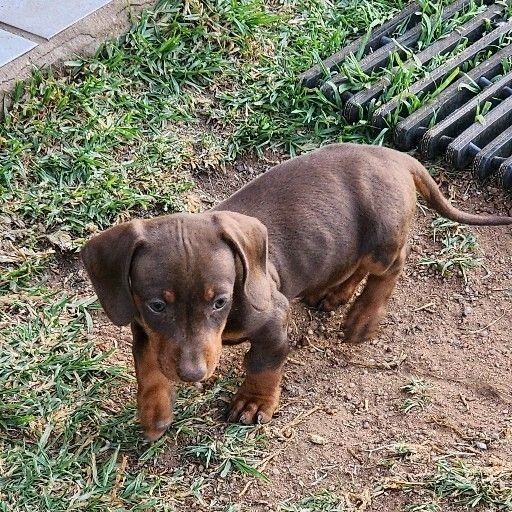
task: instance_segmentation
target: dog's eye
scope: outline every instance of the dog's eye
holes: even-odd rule
[[[147,304],[150,310],[156,313],[160,313],[164,311],[166,307],[166,302],[160,299],[154,299],[150,301]]]
[[[219,310],[223,308],[227,303],[228,301],[226,297],[218,297],[214,302],[213,306],[214,310]]]

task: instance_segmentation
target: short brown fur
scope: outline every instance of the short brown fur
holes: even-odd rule
[[[414,217],[417,191],[439,214],[459,222],[480,225],[512,225],[511,217],[470,215],[451,206],[423,166],[411,156],[388,148],[350,144],[333,144],[285,162],[263,174],[209,212],[198,214],[177,214],[118,225],[89,240],[81,255],[106,313],[117,326],[131,323],[134,340],[133,348],[138,384],[139,418],[148,440],[160,437],[172,419],[173,382],[177,380],[198,381],[209,378],[218,363],[222,344],[251,343],[245,358],[247,377],[232,401],[229,419],[248,423],[269,421],[278,405],[282,370],[289,350],[287,338],[289,300],[299,297],[327,312],[350,300],[357,287],[367,276],[367,282],[347,314],[344,331],[346,342],[359,342],[372,337],[385,313],[387,304],[406,261],[408,250],[407,241]]]

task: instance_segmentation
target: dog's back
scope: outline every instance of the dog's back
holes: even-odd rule
[[[384,255],[392,253],[393,249],[404,244],[410,225],[415,206],[415,187],[410,173],[404,171],[403,153],[376,146],[362,146],[348,143],[330,145],[277,165],[250,183],[214,209],[234,211],[256,217],[267,226],[269,237],[269,255],[283,282],[283,293],[289,297],[305,295],[310,289],[332,281],[340,271],[340,265],[346,268],[355,266],[362,257],[373,254]]]

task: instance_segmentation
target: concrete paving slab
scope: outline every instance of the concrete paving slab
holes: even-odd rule
[[[8,95],[16,81],[25,79],[29,77],[34,67],[40,68],[51,67],[58,70],[62,62],[72,58],[76,55],[86,56],[92,54],[106,39],[115,37],[127,31],[131,25],[133,20],[143,9],[152,7],[156,4],[156,0],[112,0],[111,2],[55,36],[48,41],[40,38],[38,46],[0,68],[0,106],[3,99],[8,103]],[[0,4],[19,1],[17,0],[0,0]],[[68,0],[61,0],[64,5]]]
[[[109,0],[0,0],[0,21],[6,24],[36,35],[49,39],[83,18],[112,1]]]
[[[37,46],[37,43],[28,40],[22,37],[0,29],[0,67],[7,63],[24,54],[36,46]]]

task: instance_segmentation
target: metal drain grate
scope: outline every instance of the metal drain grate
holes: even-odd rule
[[[512,188],[512,38],[512,0],[496,2],[482,1],[480,11],[471,16],[470,9],[475,7],[475,0],[457,0],[435,14],[436,23],[449,25],[450,21],[460,19],[464,22],[429,45],[422,44],[422,37],[433,21],[421,9],[419,3],[411,3],[392,19],[365,36],[354,41],[340,51],[301,75],[300,79],[306,87],[319,87],[328,98],[337,99],[343,106],[343,115],[350,123],[365,118],[375,127],[381,129],[388,127],[394,130],[394,142],[401,150],[410,150],[417,145],[426,157],[444,154],[449,163],[458,169],[470,166],[481,180],[496,172],[505,188]],[[408,71],[411,83],[402,90],[397,90],[393,82],[395,76]],[[367,83],[353,79],[354,75],[367,79]]]

